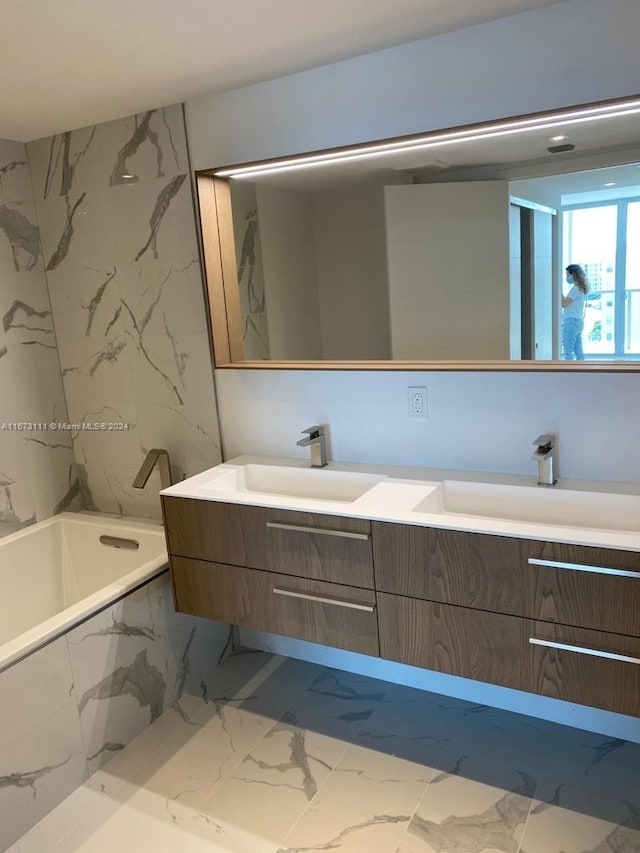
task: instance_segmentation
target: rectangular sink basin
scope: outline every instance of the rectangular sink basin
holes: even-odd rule
[[[536,486],[517,486],[460,481],[444,481],[413,509],[417,512],[470,516],[586,528],[628,531],[640,531],[640,496],[547,488]]]
[[[253,493],[332,501],[352,502],[358,499],[383,479],[384,475],[364,474],[326,469],[318,469],[256,464],[245,464],[199,487],[203,494],[216,494],[222,492],[242,494]]]

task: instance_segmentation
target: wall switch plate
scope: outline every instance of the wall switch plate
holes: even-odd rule
[[[409,416],[417,418],[427,418],[427,391],[426,387],[408,387]]]

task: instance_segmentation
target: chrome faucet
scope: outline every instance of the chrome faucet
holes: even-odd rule
[[[537,462],[538,467],[537,478],[537,485],[552,486],[557,482],[558,474],[558,469],[557,448],[558,438],[557,434],[541,434],[533,443],[536,448],[531,458],[532,460]]]
[[[146,485],[151,474],[156,464],[160,472],[161,489],[167,488],[172,482],[169,455],[167,449],[153,448],[147,454],[132,484],[133,488],[143,489]]]
[[[328,464],[326,443],[327,425],[316,425],[301,431],[307,433],[307,437],[297,441],[297,446],[305,447],[308,446],[311,448],[311,467],[324,467]]]

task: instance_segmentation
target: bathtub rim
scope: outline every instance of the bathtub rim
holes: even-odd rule
[[[17,637],[0,645],[0,675],[17,663],[60,637],[70,630],[133,592],[169,570],[169,564],[162,522],[151,519],[140,519],[86,511],[60,513],[34,525],[23,528],[1,539],[0,544],[16,541],[29,534],[36,526],[41,529],[65,519],[96,528],[101,522],[116,529],[125,528],[142,533],[156,533],[161,535],[163,542],[163,551],[159,556],[150,560],[94,593],[24,632]]]

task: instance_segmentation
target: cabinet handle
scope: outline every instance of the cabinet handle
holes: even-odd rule
[[[536,565],[584,572],[624,577],[636,578],[640,579],[640,572],[629,570],[617,569],[558,561],[533,558],[529,558],[527,562],[531,565]]]
[[[536,638],[530,637],[528,642],[531,644],[573,652],[590,656],[599,657],[629,663],[640,664],[640,658],[633,657],[611,652],[588,648],[550,641],[542,640]]]
[[[274,528],[292,531],[326,535],[351,539],[366,540],[370,539],[370,534],[366,533],[359,533],[329,529],[324,529],[307,526],[297,525],[278,522],[266,521],[267,528]]]
[[[368,605],[342,599],[307,593],[280,587],[274,587],[271,591],[275,594],[295,598],[307,600],[319,603],[334,605],[345,608],[364,611],[372,613],[375,609],[375,605]]]

